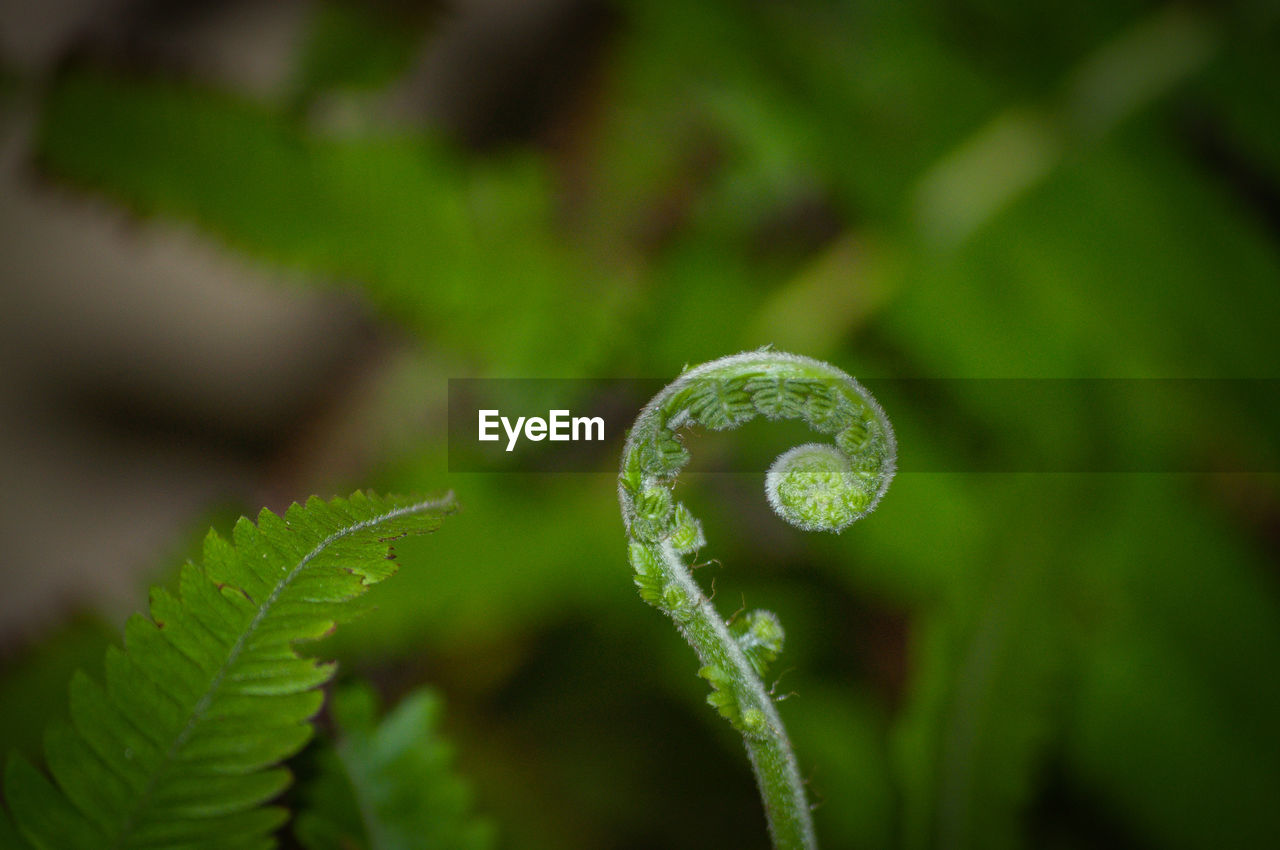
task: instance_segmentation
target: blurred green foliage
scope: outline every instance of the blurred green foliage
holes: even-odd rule
[[[492,825],[473,820],[469,812],[469,791],[450,771],[451,750],[439,737],[440,698],[426,689],[412,693],[380,720],[376,695],[367,685],[349,685],[332,694],[330,712],[338,728],[336,742],[322,746],[316,759],[319,766],[314,779],[302,793],[304,803],[292,830],[307,850],[354,850],[361,848],[400,850],[428,847],[446,847],[470,850],[495,847]]]
[[[92,64],[61,72],[47,90],[38,152],[46,172],[147,214],[193,221],[241,252],[334,282],[354,282],[388,319],[416,335],[427,383],[460,376],[676,375],[681,366],[767,343],[829,360],[859,376],[1111,378],[1276,376],[1280,306],[1280,24],[1272,4],[1234,3],[1207,10],[1129,2],[1025,6],[989,0],[941,3],[628,3],[585,92],[571,169],[562,150],[537,142],[472,153],[427,130],[365,126],[339,133],[310,121],[306,98],[389,79],[405,55],[406,36],[351,7],[325,6],[300,66],[302,109]],[[770,521],[756,479],[693,477],[682,496],[704,521],[719,605],[768,604],[788,626],[782,708],[813,789],[819,833],[829,847],[1263,847],[1280,845],[1280,576],[1277,572],[1280,482],[1275,475],[902,473],[875,514],[838,538],[799,534]],[[441,430],[424,431],[361,482],[317,482],[317,488],[456,489],[464,512],[435,538],[400,545],[401,560],[429,564],[370,594],[379,610],[333,639],[330,650],[392,694],[430,680],[447,696],[463,771],[510,848],[764,847],[764,826],[737,739],[705,706],[691,653],[630,587],[611,476],[450,475]],[[953,422],[979,430],[998,459],[1033,441],[1087,445],[1101,420],[1126,423],[1105,437],[1120,451],[1157,445],[1170,458],[1274,442],[1247,399],[1193,414],[1194,445],[1169,445],[1170,424],[1141,409],[1046,411],[988,406],[956,386],[925,409],[882,397],[905,449],[932,460],[954,453]],[[74,634],[47,664],[51,672],[81,657]],[[418,399],[393,398],[370,419],[401,417]]]

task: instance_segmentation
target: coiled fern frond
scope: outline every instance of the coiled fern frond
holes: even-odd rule
[[[803,780],[773,697],[760,678],[782,650],[786,633],[774,613],[758,609],[726,623],[693,577],[687,559],[706,545],[701,524],[672,494],[677,477],[689,460],[683,433],[697,425],[712,430],[734,429],[760,415],[770,420],[799,419],[831,442],[806,444],[783,453],[764,476],[767,502],[783,520],[804,530],[839,532],[872,511],[888,488],[896,469],[896,437],[881,407],[855,379],[828,363],[766,349],[721,358],[687,370],[646,404],[628,435],[623,454],[618,490],[634,581],[643,599],[669,616],[703,663],[698,673],[713,688],[707,701],[742,734],[758,781],[775,850],[814,850],[817,845]]]

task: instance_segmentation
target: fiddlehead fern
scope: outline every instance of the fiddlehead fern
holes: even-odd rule
[[[619,480],[619,497],[629,539],[629,558],[642,599],[671,616],[704,665],[698,673],[713,687],[707,701],[743,734],[765,805],[774,846],[780,850],[811,850],[817,846],[804,787],[787,735],[761,675],[782,649],[784,630],[774,613],[756,610],[725,623],[694,579],[684,558],[705,544],[700,524],[671,494],[675,480],[690,458],[680,435],[695,424],[715,430],[733,429],[760,414],[770,419],[801,419],[817,432],[834,436],[831,444],[811,443],[781,454],[766,475],[767,500],[783,519],[805,530],[840,531],[875,508],[895,472],[896,443],[890,424],[877,403],[853,378],[826,363],[785,353],[763,350],[722,358],[684,372],[646,405],[626,439]]]

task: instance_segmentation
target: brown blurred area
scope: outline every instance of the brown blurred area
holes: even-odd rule
[[[42,178],[29,159],[32,116],[21,99],[6,105],[0,171],[0,253],[4,258],[0,366],[0,449],[6,481],[0,499],[0,555],[7,590],[0,597],[0,640],[11,640],[50,620],[57,607],[103,602],[126,609],[136,606],[137,572],[152,569],[210,504],[247,502],[268,483],[279,444],[367,351],[371,330],[360,306],[346,296],[320,295],[291,286],[285,275],[235,259],[187,227],[158,221],[139,221],[104,202],[82,198]],[[139,4],[84,0],[43,4],[6,3],[0,15],[4,63],[26,76],[38,76],[136,11]],[[245,6],[245,14],[191,29],[183,54],[210,73],[235,74],[235,82],[261,90],[276,84],[290,42],[287,3]]]
[[[409,345],[397,331],[380,324],[351,292],[302,285],[301,272],[268,267],[238,256],[192,226],[165,219],[140,219],[108,201],[82,195],[43,174],[31,152],[39,88],[61,65],[88,57],[124,68],[157,71],[270,101],[286,95],[312,4],[304,0],[206,0],[194,3],[147,0],[6,0],[0,4],[0,67],[21,82],[0,103],[0,463],[5,478],[0,503],[0,644],[24,640],[66,608],[107,605],[114,617],[134,608],[144,583],[212,505],[283,507],[320,481],[359,480],[363,465],[379,448],[351,445],[352,410]],[[379,96],[385,120],[435,123],[477,147],[546,131],[545,117],[560,108],[566,74],[584,60],[581,48],[607,21],[595,6],[570,0],[516,3],[476,0],[451,7],[401,83]],[[396,14],[439,15],[438,7],[398,3]]]

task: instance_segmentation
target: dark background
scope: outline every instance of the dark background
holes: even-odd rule
[[[0,9],[0,747],[39,757],[39,728],[64,711],[70,670],[100,671],[102,652],[154,582],[170,584],[206,527],[319,492],[455,489],[463,508],[438,534],[400,546],[401,575],[374,590],[378,609],[327,642],[345,678],[370,678],[390,702],[422,682],[442,692],[459,768],[508,848],[763,848],[768,840],[740,741],[707,705],[691,651],[630,586],[612,475],[459,474],[446,469],[448,378],[673,378],[684,365],[771,343],[871,379],[1210,379],[1277,379],[1280,344],[1280,6],[1274,3],[938,2],[473,0],[457,3],[4,1]],[[838,537],[803,534],[771,518],[756,475],[691,477],[679,495],[704,521],[719,607],[771,606],[788,629],[782,708],[811,787],[826,847],[1260,848],[1280,843],[1280,480],[1247,460],[1275,456],[1274,397],[1247,390],[1171,397],[1158,407],[1084,393],[1060,406],[1001,404],[966,381],[943,381],[922,398],[881,397],[903,444],[930,469],[1006,470],[903,473],[875,513]],[[1009,472],[1029,450],[1116,461],[1087,472]],[[759,422],[715,445],[750,466],[771,425]],[[1128,457],[1157,458],[1164,473],[1117,472]]]

